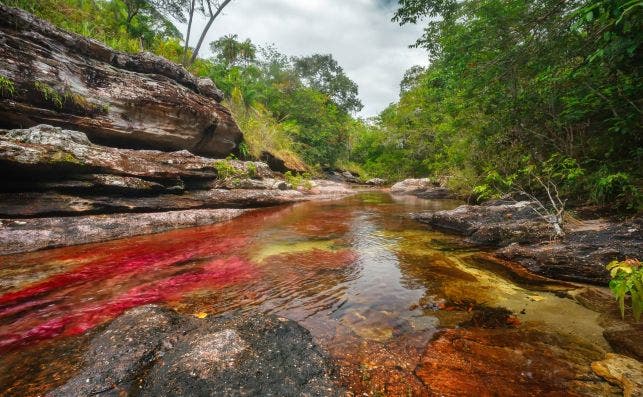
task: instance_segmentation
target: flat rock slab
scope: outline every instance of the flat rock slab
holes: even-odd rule
[[[65,384],[51,392],[51,396],[128,395],[135,391],[136,395],[145,396],[339,396],[344,393],[335,383],[335,371],[325,352],[316,345],[308,331],[293,321],[275,316],[244,317],[236,316],[208,317],[204,319],[181,315],[168,309],[150,305],[133,309],[120,316],[92,340],[80,372]]]

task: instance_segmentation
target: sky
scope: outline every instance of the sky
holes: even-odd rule
[[[224,35],[237,34],[242,41],[248,38],[257,45],[273,44],[280,52],[290,56],[310,55],[316,53],[332,55],[344,69],[345,73],[359,85],[359,95],[364,107],[358,115],[364,117],[375,116],[391,103],[397,101],[399,94],[399,84],[405,71],[413,65],[426,65],[428,61],[425,50],[407,48],[421,35],[422,27],[411,25],[402,27],[391,21],[396,2],[391,0],[232,0],[212,26],[201,49],[200,56],[210,56],[208,43]],[[206,21],[202,16],[194,24],[199,34]],[[190,43],[193,47],[199,37],[193,33]]]

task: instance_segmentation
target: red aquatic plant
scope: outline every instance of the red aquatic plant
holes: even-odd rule
[[[45,310],[33,311],[19,320],[13,323],[11,327],[12,331],[0,334],[0,350],[10,349],[15,346],[58,336],[69,336],[79,334],[119,315],[126,310],[136,306],[157,302],[174,300],[186,293],[206,287],[210,290],[245,281],[255,276],[254,266],[245,260],[238,257],[227,258],[213,260],[199,267],[178,275],[135,287],[126,292],[106,300],[69,303],[62,306],[55,304]]]

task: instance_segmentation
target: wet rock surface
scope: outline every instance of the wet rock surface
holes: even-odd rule
[[[151,148],[163,150],[189,150],[194,153],[222,158],[233,151],[243,136],[228,110],[218,103],[221,99],[221,93],[212,82],[196,78],[182,67],[150,53],[128,54],[117,52],[94,40],[64,31],[21,10],[0,5],[0,36],[0,55],[4,61],[0,66],[0,74],[12,81],[15,87],[14,94],[0,96],[0,128],[28,127],[43,123],[61,126],[86,133],[94,142],[128,148]]]
[[[324,351],[315,345],[309,332],[293,321],[273,316],[246,317],[240,316],[226,316],[201,319],[180,315],[171,310],[151,305],[132,309],[115,320],[92,340],[80,372],[65,384],[51,392],[51,396],[74,396],[135,394],[142,396],[172,395],[177,396],[300,396],[340,396],[343,391],[334,383],[335,371]]]
[[[426,212],[414,214],[414,218],[437,229],[462,235],[475,244],[500,248],[495,252],[501,258],[518,262],[530,271],[540,275],[556,279],[575,281],[604,285],[609,281],[609,275],[603,265],[612,260],[639,256],[643,245],[643,219],[639,218],[623,223],[602,222],[590,227],[570,227],[562,237],[554,239],[552,227],[531,208],[530,202],[494,202],[480,206],[464,205],[453,210]]]
[[[388,182],[384,179],[380,178],[371,178],[366,181],[365,184],[375,186],[381,186],[386,184]]]

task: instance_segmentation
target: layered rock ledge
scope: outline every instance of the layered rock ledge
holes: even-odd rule
[[[234,150],[243,137],[228,110],[220,104],[223,95],[210,80],[196,78],[181,66],[149,53],[127,54],[116,51],[94,40],[62,30],[24,11],[0,4],[0,59],[0,75],[13,88],[0,90],[0,128],[22,128],[44,123],[72,129],[86,133],[92,141],[118,147],[169,150],[189,150],[193,153],[216,157],[224,157]]]
[[[16,253],[51,247],[102,241],[184,227],[200,226],[230,219],[243,213],[242,209],[271,206],[311,199],[332,198],[352,193],[345,185],[326,181],[313,181],[311,190],[294,190],[264,163],[233,160],[219,160],[195,155],[187,151],[169,152],[115,148],[94,144],[81,132],[43,125],[26,129],[0,130],[0,167],[4,181],[0,189],[0,254]]]
[[[152,396],[167,395],[169,390],[173,396],[339,396],[344,394],[335,382],[335,370],[325,352],[316,345],[308,331],[293,321],[275,316],[235,316],[198,318],[178,314],[172,310],[150,305],[133,309],[120,316],[92,340],[80,371],[64,385],[51,392],[51,396],[129,395]]]
[[[452,210],[444,211],[430,211],[414,214],[414,218],[437,229],[462,235],[475,244],[491,247],[499,257],[517,262],[532,272],[550,278],[604,285],[609,282],[609,275],[603,266],[613,259],[639,258],[643,244],[643,219],[639,218],[621,223],[617,223],[603,220],[597,221],[581,222],[566,227],[566,233],[561,238],[554,238],[552,227],[533,210],[530,202],[504,202],[500,201],[477,206],[464,205]]]

